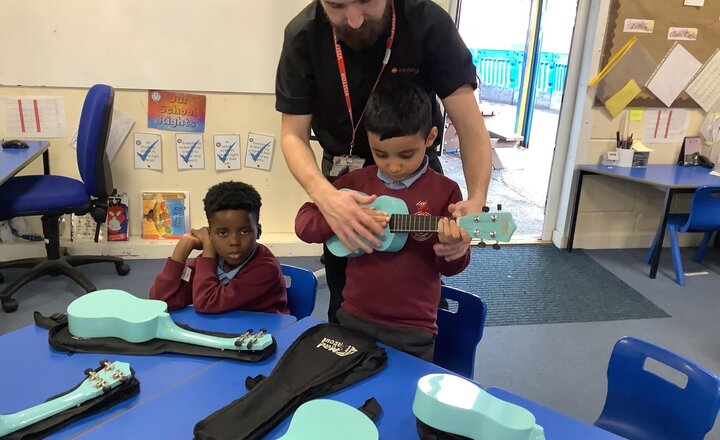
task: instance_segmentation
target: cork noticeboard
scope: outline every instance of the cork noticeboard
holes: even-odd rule
[[[720,45],[720,1],[706,0],[703,7],[684,6],[684,0],[611,0],[605,41],[603,47],[601,67],[606,65],[611,56],[617,52],[632,36],[636,35],[652,56],[659,63],[676,41],[667,39],[669,27],[698,28],[697,41],[677,41],[702,63],[705,63],[712,54]],[[655,21],[653,33],[629,33],[623,31],[625,19],[646,19]],[[642,93],[629,104],[630,107],[666,107],[663,103],[647,90],[643,89]],[[700,107],[684,91],[674,102],[671,107],[695,108]]]

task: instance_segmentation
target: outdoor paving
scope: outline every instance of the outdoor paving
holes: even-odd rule
[[[505,168],[492,171],[488,194],[487,204],[493,212],[500,203],[503,211],[511,213],[517,226],[513,240],[539,239],[542,233],[546,196],[555,142],[555,137],[558,117],[557,113],[536,110],[531,135],[530,148],[513,147],[495,148]],[[459,152],[445,152],[441,157],[445,174],[459,183],[465,197],[467,197],[466,189]],[[486,118],[486,125],[490,129],[503,127],[502,132],[508,132],[514,118],[515,107],[495,104],[492,108],[497,114]],[[487,111],[484,105],[482,110]]]

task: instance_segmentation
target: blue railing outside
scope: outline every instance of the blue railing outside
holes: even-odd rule
[[[524,51],[485,49],[470,48],[470,50],[482,87],[481,97],[489,101],[516,104],[521,82],[524,55]],[[549,108],[553,107],[552,101],[558,101],[562,97],[567,71],[568,54],[548,52],[541,52],[539,58],[536,106]],[[554,95],[557,99],[553,100]]]

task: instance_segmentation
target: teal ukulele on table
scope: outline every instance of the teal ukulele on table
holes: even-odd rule
[[[379,238],[382,242],[378,248],[371,245],[375,251],[395,252],[403,248],[408,238],[408,233],[414,232],[423,233],[437,233],[437,225],[442,216],[410,215],[407,206],[403,200],[389,196],[379,196],[370,206],[389,215],[390,219],[385,229],[385,235]],[[456,219],[458,226],[467,230],[472,241],[479,241],[480,246],[484,246],[486,240],[492,240],[496,242],[492,247],[499,248],[498,242],[508,242],[516,228],[510,213],[491,213],[473,214]],[[354,253],[345,247],[335,235],[326,242],[329,251],[339,257],[355,257],[365,254],[362,250]]]
[[[536,421],[532,413],[523,407],[498,399],[468,380],[449,374],[430,374],[421,378],[418,382],[412,410],[417,419],[429,426],[441,431],[466,437],[474,440],[497,439],[530,440],[545,440],[544,429]]]
[[[121,362],[113,362],[101,361],[101,368],[97,371],[89,368],[84,372],[88,377],[78,386],[68,393],[30,408],[11,414],[4,415],[0,413],[0,437],[4,436],[46,419],[68,409],[76,407],[85,402],[99,396],[116,387],[123,381],[133,376],[129,364]]]
[[[246,351],[260,351],[272,344],[272,336],[262,329],[254,335],[251,329],[238,337],[231,338],[219,337],[191,331],[178,326],[167,312],[167,304],[163,301],[138,298],[125,291],[114,289],[105,289],[88,293],[73,301],[67,309],[69,331],[74,336],[82,338],[116,337],[132,343],[141,343],[157,338],[225,350]]]
[[[344,440],[379,440],[378,430],[372,420],[358,409],[344,403],[327,399],[315,399],[302,404],[295,412],[287,432],[277,440],[335,440],[340,438]]]

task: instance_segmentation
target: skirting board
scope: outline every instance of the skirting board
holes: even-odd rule
[[[118,256],[128,259],[161,259],[169,257],[177,241],[173,240],[143,240],[142,238],[133,236],[129,241],[117,242],[61,242],[61,246],[65,247],[71,255],[105,255]],[[306,256],[318,256],[322,254],[322,244],[308,244],[300,241],[294,234],[269,233],[263,235],[259,242],[268,247],[277,257]],[[41,257],[45,255],[44,245],[40,243],[25,243],[4,243],[0,245],[0,261],[4,261],[25,258]]]

